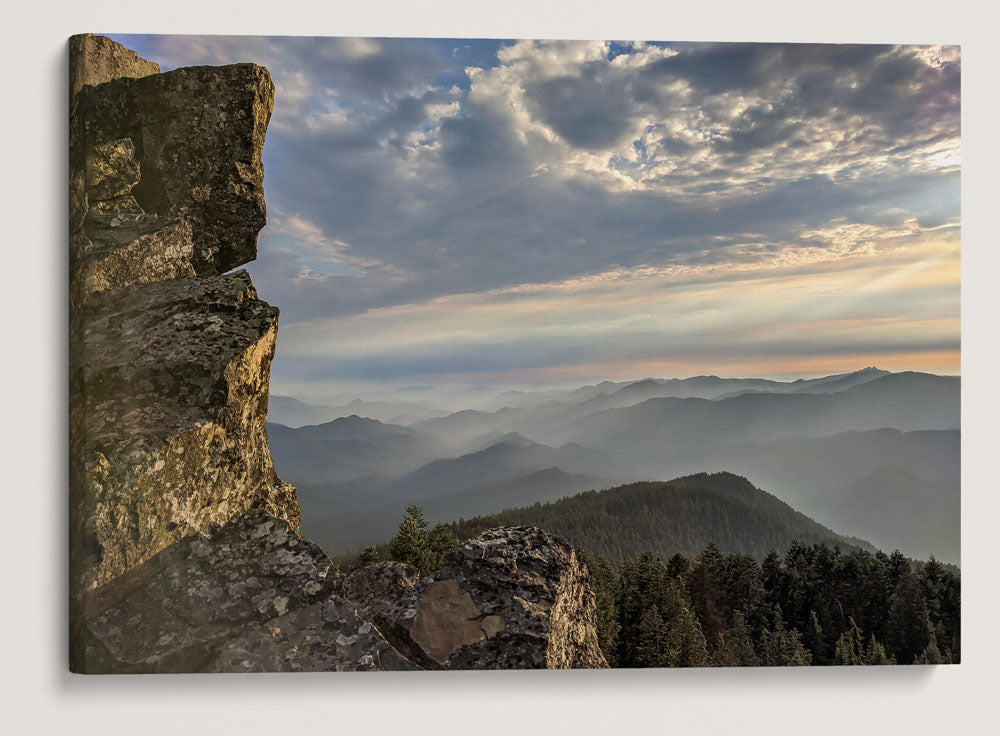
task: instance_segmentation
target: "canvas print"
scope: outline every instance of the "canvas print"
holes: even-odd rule
[[[257,672],[555,668],[725,667],[953,664],[960,662],[960,51],[952,46],[463,39],[85,35],[69,42],[70,464],[70,668],[79,673]]]

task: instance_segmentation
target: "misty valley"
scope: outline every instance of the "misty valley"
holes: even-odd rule
[[[570,390],[504,393],[478,406],[446,414],[432,407],[358,401],[338,407],[319,406],[276,395],[270,398],[268,434],[278,473],[299,487],[304,532],[332,554],[346,554],[391,538],[405,506],[417,504],[430,522],[452,522],[642,481],[664,481],[697,473],[725,471],[739,476],[825,528],[825,540],[855,537],[886,551],[897,549],[910,557],[959,564],[960,417],[958,377],[909,372],[892,373],[871,368],[857,372],[788,382],[703,376],[685,379],[606,382]],[[713,538],[694,528],[690,533],[729,552],[763,554],[767,551]],[[620,553],[638,554],[654,543],[644,536]],[[785,541],[804,540],[802,529],[790,526]],[[667,557],[681,549],[653,548]]]

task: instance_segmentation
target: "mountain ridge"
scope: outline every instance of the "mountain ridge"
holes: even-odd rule
[[[620,562],[624,556],[638,554],[648,549],[665,559],[678,552],[692,557],[711,542],[724,552],[750,554],[760,560],[774,549],[786,549],[794,540],[806,544],[820,543],[874,551],[875,547],[865,540],[842,535],[820,524],[773,495],[755,486],[747,479],[730,472],[695,474],[667,481],[632,483],[600,491],[589,491],[556,501],[506,510],[500,513],[452,523],[451,527],[460,538],[475,534],[476,529],[499,525],[510,526],[538,526],[549,529],[595,555],[604,554],[614,563]]]

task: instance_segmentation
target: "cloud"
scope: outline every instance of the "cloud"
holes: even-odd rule
[[[617,377],[643,377],[657,361],[691,366],[710,365],[736,373],[741,366],[772,360],[790,370],[796,363],[819,364],[824,356],[836,364],[850,356],[862,365],[910,359],[954,370],[959,347],[959,243],[954,230],[924,231],[914,226],[859,229],[833,222],[829,228],[806,235],[818,244],[812,252],[797,248],[764,252],[767,267],[733,264],[616,270],[555,283],[536,283],[373,310],[361,315],[308,322],[283,328],[280,339],[283,364],[280,380],[301,385],[314,381],[500,381],[510,384],[568,375],[588,381],[605,379],[610,365]],[[829,242],[840,255],[835,261],[820,253]],[[735,255],[746,245],[726,248]]]
[[[875,265],[903,243],[928,248],[932,229],[959,227],[960,61],[956,47],[788,44],[690,44],[615,42],[132,36],[119,39],[165,66],[252,61],[268,66],[277,87],[275,111],[265,148],[265,185],[271,221],[260,237],[260,259],[250,267],[261,295],[282,307],[283,334],[296,324],[350,323],[366,313],[471,294],[511,294],[625,274],[758,269],[804,267],[856,258]],[[952,254],[953,239],[932,240]],[[571,329],[587,335],[583,320]]]

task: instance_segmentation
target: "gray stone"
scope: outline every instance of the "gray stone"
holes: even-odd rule
[[[607,667],[597,639],[595,598],[589,584],[589,574],[569,543],[535,528],[493,528],[458,547],[453,564],[411,585],[409,577],[378,563],[360,569],[344,580],[345,595],[364,612],[396,649],[412,661],[430,669],[591,668]]]
[[[117,213],[92,215],[88,217],[87,239],[81,247],[83,252],[78,258],[74,278],[81,280],[83,293],[89,294],[111,288],[194,276],[192,263],[194,248],[190,223],[182,220],[165,220],[154,215]]]
[[[204,533],[255,505],[298,525],[299,509],[293,488],[276,477],[267,442],[265,427],[269,370],[276,338],[278,310],[259,300],[245,270],[231,275],[136,284],[93,294],[87,303],[81,337],[86,358],[79,369],[79,428],[71,448],[83,461],[77,520],[92,552],[78,573],[84,590],[100,585],[142,562],[186,534]]]
[[[125,195],[129,195],[140,178],[140,167],[135,158],[135,150],[131,139],[125,138],[95,146],[85,153],[85,181],[88,197],[91,202],[96,202],[121,198]]]
[[[185,538],[102,589],[90,601],[87,656],[92,671],[121,672],[193,672],[330,671],[416,668],[395,652],[371,625],[359,617],[349,603],[338,595],[333,565],[319,547],[295,534],[285,522],[253,509],[234,518],[211,537]]]
[[[383,561],[362,566],[347,576],[343,583],[343,594],[355,604],[360,615],[367,619],[372,620],[382,615],[390,607],[410,588],[417,584],[420,578],[419,571],[415,566],[393,561]]]

